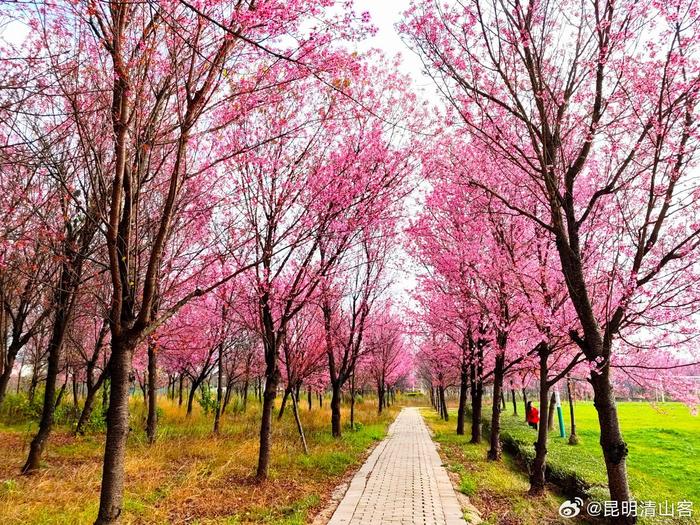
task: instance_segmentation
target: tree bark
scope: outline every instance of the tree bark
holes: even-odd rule
[[[157,422],[157,357],[155,343],[149,341],[147,350],[148,354],[148,379],[147,384],[148,406],[148,410],[146,430],[147,440],[149,444],[153,444],[156,440]]]
[[[540,495],[544,493],[546,480],[545,477],[548,434],[548,426],[541,419],[538,428],[538,436],[535,445],[535,456],[530,475],[530,485],[529,493],[532,495]],[[549,392],[548,375],[548,349],[541,347],[539,351],[540,371],[540,388],[539,392],[540,414],[548,413]]]
[[[500,424],[501,396],[503,380],[505,360],[505,355],[500,351],[495,358],[494,378],[490,438],[490,448],[487,454],[487,459],[494,461],[500,459],[501,455],[500,432]]]
[[[243,412],[246,412],[248,399],[249,381],[247,374],[246,376],[243,388]]]
[[[58,286],[54,295],[55,315],[47,350],[48,356],[48,364],[42,412],[39,428],[31,443],[28,457],[22,469],[22,474],[28,474],[38,470],[42,452],[52,429],[55,409],[56,382],[59,372],[63,343],[73,307],[72,299],[79,280],[80,273],[76,276],[74,271],[81,272],[80,265],[75,269],[69,260],[62,265]],[[77,408],[76,376],[74,371],[73,376],[73,387],[74,403]]]
[[[196,391],[201,383],[196,381],[191,381],[190,389],[188,395],[186,417],[190,417],[192,413],[193,407],[194,396],[196,395]]]
[[[77,376],[75,372],[76,371],[73,371],[72,376],[72,385],[73,401],[73,405],[77,410],[78,404],[78,402],[79,394]],[[48,373],[47,375],[47,383],[48,381]],[[54,382],[56,378],[54,377]]]
[[[551,397],[549,401],[549,406],[547,412],[546,410],[547,416],[547,429],[551,432],[554,428],[554,423],[555,403],[556,401],[554,392],[552,392]],[[546,412],[542,409],[541,413],[543,414]]]
[[[270,457],[271,435],[272,413],[278,385],[280,378],[280,373],[275,363],[268,363],[267,379],[263,396],[262,419],[260,433],[260,443],[258,463],[256,478],[259,482],[267,479]]]
[[[97,382],[93,385],[88,384],[85,402],[75,429],[75,434],[84,434],[84,426],[90,417],[93,410],[97,392],[101,387],[107,376],[108,371],[104,370],[99,376]]]
[[[99,510],[96,525],[105,525],[115,523],[119,518],[122,511],[124,479],[124,463],[127,439],[129,431],[129,375],[131,367],[131,361],[136,341],[112,335],[112,351],[109,363],[110,391],[109,408],[107,412],[107,429],[104,456]]]
[[[0,407],[4,400],[11,375],[16,357],[21,347],[20,345],[13,344],[11,343],[7,350],[5,358],[5,366],[3,371],[0,375]],[[21,367],[18,377],[18,383],[17,392],[19,392],[21,379]]]
[[[441,385],[439,389],[440,402],[442,411],[442,417],[445,421],[449,421],[449,416],[447,408],[446,400],[445,395],[445,387]]]
[[[277,417],[278,422],[283,416],[289,396],[290,396],[291,391],[290,387],[286,387],[284,391],[283,397]]]
[[[213,429],[214,433],[219,433],[220,418],[222,410],[223,384],[223,345],[219,345],[217,383],[216,411],[215,409],[214,427]]]
[[[350,398],[350,429],[354,431],[354,425],[355,417],[354,419],[355,412],[354,407],[355,409],[355,375],[354,370],[351,377]]]
[[[574,445],[578,444],[578,437],[576,433],[576,428],[574,406],[574,398],[573,393],[571,387],[571,379],[567,376],[566,384],[570,411],[570,428],[569,444]]]
[[[342,437],[341,420],[341,386],[337,383],[332,384],[331,411],[331,425],[333,437],[338,438]]]
[[[467,354],[463,352],[460,374],[460,382],[459,401],[456,433],[459,435],[464,435],[464,431],[467,399],[469,383],[468,365],[466,355]]]
[[[66,376],[56,398],[54,406],[54,410],[58,408],[60,405],[66,389],[67,383],[67,373]]]
[[[294,416],[296,424],[300,437],[305,454],[308,455],[309,452],[303,429],[299,414],[298,405],[298,399],[296,395],[292,395],[292,403]]]
[[[483,385],[481,381],[480,375],[477,375],[477,366],[473,364],[470,367],[471,406],[471,436],[470,443],[477,444],[481,442],[482,436],[481,428],[482,420]]]
[[[626,457],[628,453],[627,445],[624,441],[620,430],[615,401],[609,375],[609,367],[605,366],[599,374],[591,373],[591,382],[594,392],[594,405],[597,410],[601,433],[600,441],[605,461],[611,500],[621,502],[631,500],[626,469]],[[625,522],[632,524],[635,520],[630,515]]]

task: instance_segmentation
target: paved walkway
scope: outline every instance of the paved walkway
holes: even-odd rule
[[[404,408],[390,428],[387,438],[378,445],[354,477],[345,496],[330,520],[329,525],[368,525],[385,524],[408,525],[464,525],[461,509],[450,480],[424,422],[417,408]]]

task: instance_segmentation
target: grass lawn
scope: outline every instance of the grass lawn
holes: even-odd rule
[[[448,422],[441,420],[436,412],[430,408],[424,408],[421,412],[434,434],[433,439],[440,445],[440,452],[447,468],[460,475],[460,491],[469,496],[472,504],[480,511],[482,519],[488,524],[529,525],[562,524],[573,522],[559,517],[558,507],[565,498],[548,493],[544,498],[531,498],[527,496],[529,485],[527,477],[511,457],[505,454],[501,462],[486,461],[487,442],[476,445],[468,443],[470,438],[468,425],[464,437],[455,434],[456,416],[454,411],[450,412],[451,416]]]
[[[197,406],[192,417],[186,419],[184,409],[165,399],[159,399],[162,415],[157,443],[149,446],[145,440],[142,402],[132,401],[132,430],[128,443],[123,523],[165,523],[230,524],[249,523],[302,524],[326,503],[328,497],[348,469],[359,464],[369,446],[383,438],[400,407],[394,405],[378,417],[375,402],[367,399],[356,407],[356,421],[361,423],[354,432],[346,428],[342,439],[336,440],[330,435],[330,411],[326,400],[321,410],[316,399],[311,412],[303,402],[300,407],[310,453],[303,455],[290,407],[280,422],[273,421],[273,448],[269,481],[261,485],[252,483],[257,458],[260,409],[256,399],[250,400],[247,413],[224,415],[221,436],[212,435],[212,416],[201,414]],[[1,524],[72,524],[93,523],[97,513],[104,437],[101,432],[76,438],[65,428],[60,428],[52,435],[41,472],[31,477],[19,476],[19,469],[25,458],[36,423],[0,424],[0,520]],[[343,421],[347,424],[348,414],[344,408]]]
[[[679,403],[663,403],[619,402],[618,411],[624,438],[629,446],[628,473],[633,495],[637,500],[676,503],[683,500],[692,501],[694,516],[700,513],[700,418],[691,414],[687,406]],[[529,485],[521,464],[506,454],[502,463],[492,463],[485,460],[487,445],[470,445],[468,427],[465,436],[455,435],[456,411],[451,409],[449,422],[441,421],[433,409],[425,409],[423,413],[434,432],[451,469],[460,473],[463,492],[470,495],[475,506],[484,512],[488,523],[516,523],[521,524],[558,523],[557,508],[563,497],[549,494],[543,500],[534,500],[525,496]],[[552,468],[574,472],[592,485],[591,496],[600,502],[608,499],[605,468],[600,447],[597,414],[592,402],[579,402],[576,406],[578,445],[570,446],[567,438],[560,438],[557,424],[550,434],[547,462]],[[502,417],[502,439],[512,438],[519,443],[519,448],[534,456],[535,431],[526,425],[522,415],[513,416],[510,402]],[[696,523],[695,519],[644,518],[639,523]],[[569,431],[568,405],[564,405],[565,423]],[[490,410],[486,410],[485,418],[490,417]]]
[[[629,447],[628,472],[631,489],[636,500],[663,502],[693,501],[696,513],[700,512],[700,417],[691,415],[687,406],[679,403],[661,403],[654,405],[641,402],[619,402],[618,410],[623,436]],[[597,414],[592,402],[578,402],[576,406],[577,431],[580,441],[579,445],[573,446],[567,444],[568,438],[560,438],[557,424],[550,435],[548,461],[553,465],[572,468],[590,483],[601,487],[593,492],[604,499],[607,493],[605,468],[600,447]],[[509,404],[503,415],[503,431],[528,443],[536,441],[536,433],[524,424],[522,416],[514,417]],[[567,433],[569,429],[568,404],[563,406]]]

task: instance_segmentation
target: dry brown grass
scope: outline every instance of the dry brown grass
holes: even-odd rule
[[[163,414],[158,441],[153,445],[147,445],[142,427],[142,406],[134,401],[131,433],[128,445],[123,523],[144,524],[167,523],[305,523],[324,505],[330,493],[346,471],[359,464],[366,450],[383,435],[399,408],[393,406],[382,416],[376,415],[376,404],[368,400],[356,407],[357,419],[362,425],[358,431],[345,430],[343,438],[337,441],[330,436],[330,412],[327,406],[301,410],[310,450],[309,456],[303,455],[291,412],[273,424],[273,449],[269,480],[259,486],[252,481],[258,450],[259,405],[253,400],[247,414],[225,415],[221,436],[211,433],[212,417],[198,412],[188,419],[177,405],[161,398]],[[67,429],[59,429],[53,434],[40,472],[30,477],[18,475],[34,429],[30,426],[0,425],[0,520],[1,524],[70,524],[93,523],[98,505],[103,439],[101,434],[73,437]]]

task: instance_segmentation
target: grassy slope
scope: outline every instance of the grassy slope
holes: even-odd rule
[[[390,407],[381,417],[376,415],[376,404],[368,401],[356,407],[356,420],[363,424],[358,431],[345,430],[342,440],[334,440],[330,434],[330,413],[327,402],[322,410],[316,401],[311,413],[303,402],[302,418],[310,448],[310,456],[302,454],[291,411],[287,411],[282,421],[273,423],[273,447],[270,480],[259,487],[251,482],[257,458],[257,437],[259,430],[259,406],[253,399],[247,414],[224,416],[222,435],[216,436],[211,433],[212,418],[196,412],[191,419],[184,418],[184,410],[165,400],[159,400],[163,415],[157,444],[147,446],[142,428],[142,405],[135,402],[127,454],[125,499],[123,523],[253,523],[300,524],[324,504],[327,497],[349,468],[359,463],[368,447],[383,438],[399,407]],[[60,429],[52,436],[42,472],[29,478],[17,475],[32,436],[33,424],[0,425],[0,521],[3,525],[18,524],[68,524],[93,523],[97,511],[103,438],[100,434],[74,438],[66,429]],[[344,412],[342,421],[347,422],[348,413]]]
[[[460,491],[469,496],[472,503],[481,513],[483,521],[490,524],[504,524],[535,525],[572,523],[572,520],[565,521],[558,516],[557,509],[564,498],[550,494],[543,498],[531,498],[526,495],[529,485],[527,477],[509,456],[505,455],[502,462],[491,462],[486,460],[487,443],[477,445],[469,444],[469,428],[465,436],[457,436],[455,432],[456,419],[453,411],[449,422],[442,421],[434,410],[427,408],[422,410],[422,414],[434,434],[433,438],[440,446],[440,452],[447,467],[460,475]]]
[[[630,450],[628,465],[631,486],[636,498],[642,500],[677,502],[686,499],[700,505],[700,429],[700,418],[690,415],[688,408],[680,403],[668,403],[652,406],[646,403],[621,403],[617,404],[624,436]],[[506,454],[501,464],[485,461],[487,444],[469,445],[469,428],[466,436],[457,436],[455,432],[456,411],[451,411],[450,422],[441,421],[433,409],[424,409],[423,414],[434,433],[434,438],[441,446],[441,453],[448,467],[459,474],[461,490],[471,498],[472,502],[482,513],[486,523],[533,525],[548,523],[573,523],[558,517],[557,508],[564,497],[550,494],[541,500],[527,497],[528,480],[520,465]],[[580,402],[576,406],[577,429],[581,444],[573,446],[567,444],[568,439],[558,438],[558,429],[550,434],[548,461],[552,465],[573,469],[591,483],[599,486],[592,491],[596,499],[605,500],[607,495],[605,470],[598,441],[599,436],[597,416],[592,403]],[[536,432],[527,427],[520,416],[513,417],[510,403],[502,418],[502,430],[527,443],[535,442]],[[568,428],[569,421],[567,410],[564,418]],[[656,523],[647,518],[643,523]]]
[[[628,472],[632,490],[637,500],[670,501],[690,500],[700,507],[700,418],[690,415],[687,406],[677,403],[667,403],[654,406],[647,403],[621,402],[617,407],[624,438],[629,447]],[[577,430],[581,443],[576,446],[567,445],[567,439],[559,439],[558,428],[550,434],[548,461],[553,464],[571,466],[589,482],[605,488],[606,484],[605,469],[599,444],[599,435],[596,411],[591,402],[579,402],[576,406]],[[503,415],[503,431],[533,442],[537,439],[535,431],[528,428],[520,417],[511,416],[511,405]],[[565,424],[569,426],[568,405],[565,405]]]

